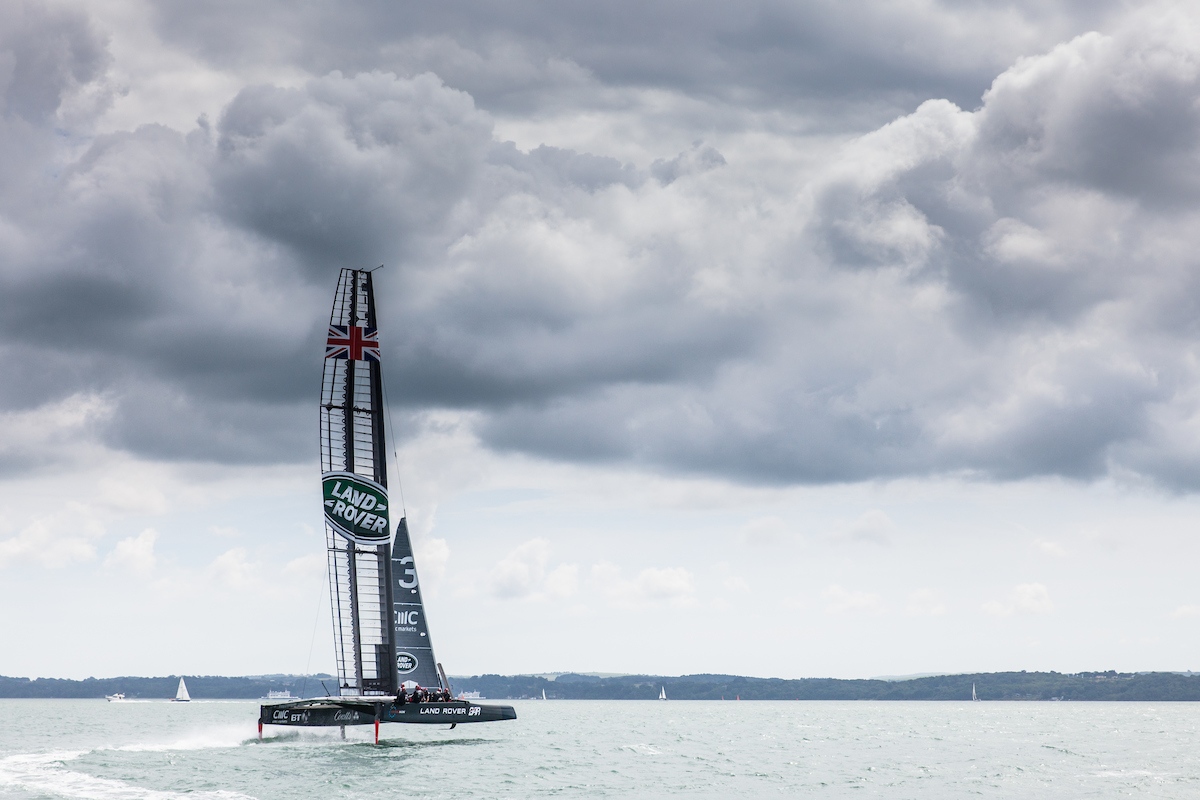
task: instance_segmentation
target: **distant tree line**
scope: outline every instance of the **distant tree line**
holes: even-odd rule
[[[0,698],[100,698],[120,692],[130,699],[174,698],[181,675],[162,677],[123,677],[77,680],[46,678],[35,679],[0,676]],[[337,679],[327,675],[305,676],[271,675],[247,677],[184,676],[190,696],[199,699],[251,699],[265,697],[272,691],[290,691],[293,696],[318,696],[326,694],[321,681],[336,695]]]
[[[1053,672],[1009,672],[925,677],[903,680],[769,679],[707,674],[676,677],[644,676],[599,677],[571,674],[560,675],[554,681],[542,677],[485,675],[454,679],[455,691],[479,691],[483,696],[500,699],[540,698],[544,689],[547,699],[656,699],[662,686],[671,700],[890,700],[959,701],[970,700],[973,684],[980,700],[1167,701],[1200,701],[1200,675],[1169,673],[1118,673],[1113,671],[1064,674]]]
[[[706,674],[671,677],[641,675],[604,678],[578,674],[563,674],[554,679],[527,675],[507,676],[489,674],[450,679],[454,691],[478,691],[484,697],[498,699],[540,698],[561,699],[649,700],[657,698],[661,686],[672,700],[860,700],[967,701],[974,685],[980,700],[1149,701],[1200,701],[1200,674],[1158,673],[1120,673],[1112,671],[1069,674],[1053,672],[1014,672],[937,676],[900,680],[847,680],[816,678],[791,680]],[[0,677],[0,698],[99,698],[120,692],[132,699],[174,698],[179,676],[96,678],[82,680]],[[193,699],[253,699],[265,697],[271,691],[288,691],[297,698],[336,694],[336,679],[328,675],[306,676],[272,675],[246,677],[184,676]]]

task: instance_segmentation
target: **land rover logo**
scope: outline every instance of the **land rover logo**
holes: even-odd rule
[[[406,652],[401,652],[397,654],[397,670],[399,674],[408,674],[414,671],[418,665],[418,661],[416,657]]]
[[[371,544],[387,541],[391,537],[387,508],[388,504],[386,489],[373,481],[349,472],[330,472],[323,475],[324,512],[326,521],[341,535],[354,541]]]

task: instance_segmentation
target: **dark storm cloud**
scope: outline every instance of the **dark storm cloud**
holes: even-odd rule
[[[768,484],[841,482],[929,471],[930,455],[919,430],[904,413],[894,413],[886,420],[839,408],[835,396],[772,398],[766,408],[758,386],[721,386],[718,392],[681,392],[659,387],[630,385],[611,389],[597,395],[539,406],[524,406],[498,412],[480,427],[485,440],[499,449],[534,450],[563,460],[637,464],[645,468],[704,474]]]
[[[1200,87],[1192,43],[1185,34],[1134,27],[1119,37],[1086,36],[1013,68],[998,79],[975,114],[938,101],[858,142],[814,184],[815,205],[808,239],[817,258],[853,282],[893,293],[887,308],[832,304],[825,309],[851,323],[845,339],[831,344],[849,369],[861,371],[844,382],[822,383],[807,356],[794,353],[775,362],[760,348],[755,365],[693,383],[690,391],[634,386],[505,411],[492,416],[480,430],[496,447],[531,448],[565,458],[624,460],[768,481],[827,481],[952,471],[1011,479],[1045,474],[1089,479],[1133,468],[1172,486],[1194,485],[1197,457],[1166,443],[1165,416],[1194,418],[1193,371],[1176,360],[1193,348],[1197,291],[1192,174],[1200,131],[1194,111]],[[967,349],[933,364],[891,362],[889,332],[910,348],[923,346],[912,314],[928,313],[912,303],[924,292],[937,292],[947,332]],[[782,302],[773,309],[776,336],[795,331]],[[875,330],[874,312],[899,323],[898,331]],[[888,384],[888,395],[864,391],[874,382]],[[782,300],[798,287],[774,286]],[[800,323],[802,341],[817,333]]]
[[[698,141],[691,150],[669,159],[656,159],[650,166],[650,173],[665,186],[686,175],[707,171],[725,165],[727,162],[720,152],[711,146],[705,146]]]
[[[14,116],[32,125],[42,125],[57,112],[66,90],[94,79],[109,59],[102,39],[92,27],[86,15],[79,11],[20,0],[5,2],[4,11],[5,23],[0,29],[0,51],[5,55],[0,64],[0,84],[4,89],[4,113],[10,122]]]
[[[750,350],[759,327],[744,316],[709,314],[680,307],[676,297],[630,297],[618,306],[592,310],[573,308],[574,318],[549,321],[550,315],[566,316],[565,300],[548,291],[536,299],[516,297],[484,287],[478,293],[467,292],[405,319],[395,319],[393,399],[403,403],[499,408],[520,402],[546,400],[613,384],[672,383],[704,377],[727,358]],[[676,306],[674,313],[664,314],[662,302]]]
[[[282,20],[269,4],[224,12],[160,5],[159,27],[226,65],[250,58],[237,35],[268,43],[253,57],[319,67],[322,74],[293,86],[245,85],[218,117],[182,132],[157,124],[85,138],[61,127],[73,93],[102,90],[103,42],[81,15],[26,14],[24,39],[52,41],[50,81],[6,84],[2,159],[19,179],[0,190],[0,369],[21,381],[0,387],[1,412],[93,405],[86,431],[114,447],[157,458],[266,463],[311,457],[311,404],[329,295],[338,267],[389,265],[377,278],[391,401],[406,415],[433,408],[467,410],[484,446],[568,460],[601,461],[765,483],[824,482],[952,473],[991,477],[1140,475],[1174,487],[1196,487],[1200,474],[1200,372],[1193,357],[1200,295],[1195,242],[1200,75],[1191,19],[1133,14],[1115,35],[1088,34],[1013,64],[963,106],[937,98],[799,169],[807,142],[756,129],[758,146],[734,135],[660,153],[639,164],[546,143],[527,152],[499,139],[469,80],[377,70],[405,54],[427,67],[448,53],[483,74],[499,59],[545,99],[563,86],[589,87],[594,108],[622,105],[627,86],[666,88],[702,99],[745,91],[747,105],[834,93],[958,97],[1039,18],[1071,28],[1071,6],[1010,11],[1003,46],[959,58],[880,41],[933,23],[931,42],[964,19],[977,26],[993,12],[973,5],[835,13],[833,5],[732,7],[612,6],[551,13],[534,3],[492,20],[456,7],[352,7],[342,19],[313,4]],[[5,64],[29,58],[9,43]],[[968,25],[967,44],[987,37]],[[361,48],[341,47],[366,31]]]
[[[80,432],[144,454],[274,461],[303,456],[274,426],[294,399],[310,359],[294,360],[304,344],[319,345],[308,321],[293,331],[286,316],[305,295],[289,282],[271,288],[272,252],[223,225],[214,225],[212,178],[215,150],[203,128],[184,135],[156,124],[96,137],[75,156],[70,149],[79,140],[63,114],[80,93],[96,93],[92,109],[104,109],[103,69],[110,61],[103,39],[84,14],[33,4],[10,4],[0,46],[0,65],[6,66],[0,148],[7,178],[0,193],[0,357],[0,411],[54,418],[75,419],[75,407],[88,421]],[[19,431],[9,431],[24,445],[0,448],[11,463],[39,463],[62,451],[38,445]]]
[[[425,75],[406,82],[384,74],[365,74],[349,79],[333,76],[310,82],[304,91],[259,87],[243,90],[226,110],[220,122],[216,184],[222,214],[271,240],[285,243],[316,272],[333,265],[359,265],[375,261],[379,254],[410,256],[417,240],[441,231],[447,215],[474,180],[490,144],[490,122],[475,110],[469,95],[447,89],[436,77]]]
[[[930,97],[944,97],[973,108],[993,77],[1022,55],[1098,26],[1122,3],[964,3],[890,4],[817,0],[802,3],[761,0],[739,3],[670,1],[570,4],[533,0],[495,5],[455,1],[438,3],[366,1],[340,4],[194,3],[160,0],[155,4],[157,25],[164,37],[220,65],[241,65],[249,59],[302,64],[311,71],[393,69],[409,75],[428,70],[472,94],[485,108],[513,110],[601,102],[589,88],[617,86],[667,88],[695,96],[719,97],[738,105],[820,103],[824,108],[869,102],[894,112]]]
[[[492,141],[488,117],[474,110],[470,97],[424,75],[408,81],[377,73],[345,78],[333,74],[300,88],[249,87],[234,99],[213,131],[205,123],[185,135],[157,125],[98,137],[74,163],[64,168],[47,203],[12,216],[40,246],[11,252],[0,308],[15,375],[30,354],[50,347],[76,367],[3,392],[7,408],[35,407],[78,392],[100,393],[114,406],[103,435],[108,442],[154,457],[246,460],[302,457],[305,425],[293,412],[318,378],[321,324],[336,268],[383,260],[415,262],[409,271],[393,268],[395,295],[420,314],[402,314],[394,334],[400,402],[434,401],[464,406],[558,393],[570,385],[685,374],[696,362],[697,341],[711,342],[715,358],[729,346],[711,327],[632,308],[669,300],[680,277],[665,276],[659,294],[627,288],[631,320],[614,321],[604,308],[582,310],[567,279],[548,287],[535,269],[522,278],[517,264],[439,307],[421,308],[423,297],[444,271],[440,264],[422,275],[421,259],[472,233],[500,202],[537,192],[563,203],[613,186],[638,187],[647,175],[614,159],[545,146],[526,154]],[[609,341],[615,330],[643,332],[660,346],[618,354]],[[493,351],[481,353],[479,336],[492,337]]]
[[[531,150],[527,156],[519,152],[513,143],[508,142],[493,149],[491,163],[505,163],[517,170],[540,176],[546,173],[571,185],[590,191],[594,191],[619,183],[635,188],[644,181],[645,176],[630,164],[623,164],[615,159],[543,145]]]
[[[313,426],[310,404],[273,403],[267,398],[255,398],[247,402],[205,398],[176,385],[139,381],[134,390],[115,398],[115,412],[105,422],[102,435],[113,446],[156,459],[229,463],[255,463],[306,460],[309,456]]]
[[[0,188],[0,212],[13,208],[23,209],[46,202],[43,177],[53,153],[54,137],[49,135],[55,123],[55,115],[65,97],[100,76],[109,60],[104,41],[83,12],[20,0],[4,3],[0,27]],[[19,231],[0,227],[0,234],[6,238],[19,238]],[[6,265],[0,262],[0,274],[4,273]]]

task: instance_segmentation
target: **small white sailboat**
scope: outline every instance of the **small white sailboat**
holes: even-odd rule
[[[546,700],[547,699],[546,694],[544,688],[542,690],[542,700]]]
[[[973,702],[978,702],[979,700],[976,693],[975,682],[972,685],[972,698],[971,698]]]
[[[174,701],[175,702],[189,702],[191,699],[184,680],[181,676]]]
[[[668,699],[665,692],[665,686],[660,686],[660,694],[658,698],[659,700],[664,701]]]

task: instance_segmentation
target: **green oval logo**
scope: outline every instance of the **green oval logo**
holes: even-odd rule
[[[324,516],[327,522],[341,535],[353,541],[375,544],[390,540],[390,530],[386,489],[372,480],[347,472],[330,472],[323,475]]]

